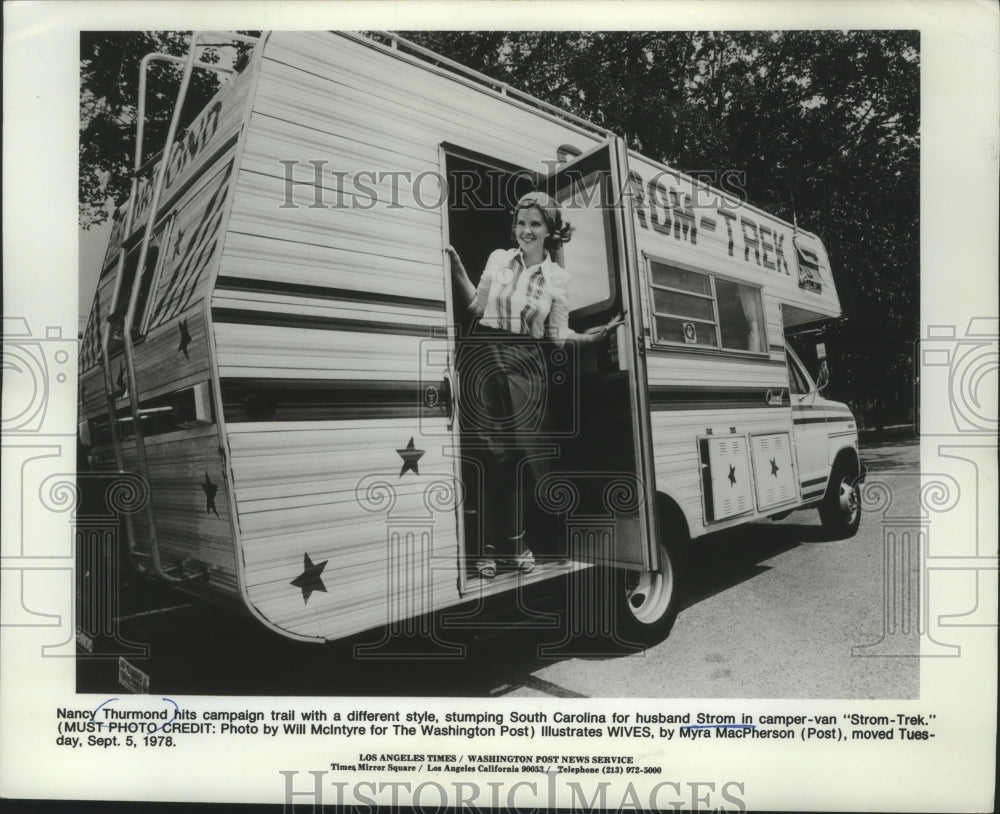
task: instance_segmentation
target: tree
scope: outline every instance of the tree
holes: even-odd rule
[[[408,32],[404,36],[450,59],[625,136],[630,146],[679,170],[743,171],[749,201],[822,237],[836,275],[845,316],[824,335],[836,357],[831,394],[879,404],[896,411],[890,418],[905,420],[912,405],[912,348],[919,326],[919,33],[909,31],[669,32]],[[104,220],[106,199],[124,200],[132,166],[139,59],[149,50],[186,53],[186,35],[179,33],[83,33],[81,80],[81,219],[84,226]],[[158,66],[150,72],[147,155],[162,145],[178,81],[176,68]],[[184,113],[190,119],[218,86],[216,78],[198,71]]]
[[[177,56],[187,56],[191,32],[104,32],[82,31],[81,39],[80,146],[79,213],[81,227],[86,229],[104,222],[109,215],[109,199],[115,206],[123,203],[129,194],[134,158],[140,63],[145,54],[156,52]],[[155,60],[150,67],[147,80],[146,118],[143,149],[144,160],[162,150],[183,72],[176,66]],[[219,80],[214,73],[196,69],[193,75],[182,113],[180,127],[190,122],[219,88]],[[217,64],[223,51],[233,60],[232,49],[210,47],[203,50],[201,60]],[[234,68],[247,59],[247,47],[238,45],[236,51]]]
[[[748,200],[821,236],[837,277],[844,317],[822,335],[836,353],[831,394],[879,405],[878,420],[912,418],[912,352],[919,325],[919,33],[910,31],[792,32],[455,33],[416,32],[407,36],[455,60],[626,136],[631,147],[683,171],[736,169],[743,172]]]

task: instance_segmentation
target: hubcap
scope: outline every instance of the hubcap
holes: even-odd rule
[[[637,621],[646,624],[654,623],[664,615],[669,607],[673,593],[673,574],[669,559],[665,553],[661,551],[661,566],[663,570],[659,572],[643,572],[639,574],[635,585],[628,589],[626,597],[628,607]]]
[[[848,524],[853,523],[860,508],[860,496],[858,487],[854,485],[846,479],[841,481],[839,496],[839,501],[842,514]]]

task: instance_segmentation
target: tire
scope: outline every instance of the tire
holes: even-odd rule
[[[826,493],[818,509],[823,528],[837,539],[852,538],[858,531],[861,517],[861,498],[857,470],[841,460],[834,465]]]
[[[660,567],[657,572],[620,570],[617,581],[614,611],[615,630],[617,638],[624,644],[653,645],[665,639],[672,627],[678,611],[681,581],[679,563],[679,555],[688,539],[686,531],[677,521],[662,521],[659,548]],[[670,541],[669,547],[664,543],[665,539]]]

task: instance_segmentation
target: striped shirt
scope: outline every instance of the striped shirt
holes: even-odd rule
[[[570,334],[568,300],[570,275],[546,254],[541,262],[527,267],[520,249],[496,250],[489,257],[471,306],[476,312],[482,312],[481,324],[516,334],[562,341]]]

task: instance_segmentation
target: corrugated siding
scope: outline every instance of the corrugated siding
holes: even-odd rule
[[[413,337],[363,333],[346,330],[313,330],[291,327],[276,327],[260,325],[217,324],[215,329],[219,350],[218,358],[221,376],[257,376],[282,378],[363,379],[395,379],[417,381],[423,375],[436,382],[441,380],[444,372],[443,359],[434,364],[428,363],[421,371],[420,342]]]
[[[566,128],[333,34],[275,34],[269,39],[236,182],[233,208],[212,302],[213,334],[227,414],[227,433],[249,603],[277,627],[303,637],[334,638],[458,601],[457,509],[454,502],[429,509],[427,501],[453,478],[454,462],[442,450],[453,442],[442,417],[425,414],[418,396],[427,385],[439,385],[447,368],[447,291],[439,167],[442,141],[541,171],[568,137]],[[359,484],[383,481],[396,499],[392,512],[369,510],[359,498]],[[276,420],[256,421],[238,400],[253,397],[254,387],[280,402]],[[414,470],[403,467],[410,438],[421,454]],[[301,409],[310,414],[309,421],[287,419]],[[316,187],[313,161],[321,163],[321,185]],[[581,137],[577,145],[585,150],[594,139]],[[416,191],[407,179],[422,178]]]
[[[107,274],[99,280],[81,346],[78,363],[79,372],[78,399],[80,420],[91,418],[107,412],[106,390],[103,371],[100,365],[101,353],[101,331],[105,320],[110,311],[110,306],[114,288],[115,276],[113,272]]]
[[[442,273],[437,257],[434,261],[404,256],[376,255],[359,251],[358,241],[339,234],[336,244],[320,230],[313,239],[329,241],[323,244],[269,237],[258,227],[259,234],[232,231],[228,234],[220,272],[220,276],[236,276],[249,280],[274,281],[297,285],[325,286],[331,284],[331,270],[336,269],[336,284],[348,290],[422,298],[438,296],[443,298],[443,287],[438,294]],[[240,228],[254,228],[244,219]],[[239,206],[248,206],[247,201],[238,199]]]
[[[210,378],[207,332],[203,307],[199,302],[178,315],[171,321],[150,332],[141,344],[136,345],[136,377],[141,400],[187,387]]]
[[[442,453],[451,438],[443,421],[428,422],[420,434],[409,420],[352,421],[230,424],[229,437],[240,528],[245,586],[251,602],[263,616],[287,631],[303,636],[334,638],[457,601],[457,542],[452,461]],[[306,555],[315,568],[323,564],[313,591],[293,583],[307,571]],[[420,454],[414,468],[406,467],[399,450],[406,451],[411,438]]]
[[[437,168],[437,145],[442,141],[458,142],[489,155],[542,171],[544,159],[556,159],[555,148],[569,139],[582,149],[597,140],[582,134],[575,138],[563,125],[539,116],[536,112],[500,102],[479,90],[420,68],[410,68],[403,62],[365,45],[322,32],[271,35],[265,57],[300,71],[291,75],[266,66],[265,83],[286,77],[283,94],[277,100],[283,118],[286,107],[302,113],[315,128],[364,143],[382,144],[393,151],[430,161]],[[326,103],[310,106],[308,97],[315,94]],[[379,139],[370,138],[372,123],[377,129]],[[254,106],[267,113],[266,106]]]
[[[788,303],[806,319],[840,315],[840,303],[822,244],[818,238],[795,229],[791,224],[736,201],[716,190],[696,186],[691,180],[672,170],[668,171],[635,154],[631,154],[629,165],[632,175],[643,183],[632,190],[641,204],[637,209],[635,230],[639,251],[659,260],[761,286],[765,289],[765,317],[770,344],[780,344],[782,340],[780,302]],[[816,292],[800,286],[796,243],[812,250],[821,261],[822,292]],[[655,178],[660,190],[654,199],[648,185]],[[645,315],[649,316],[649,308],[643,291]]]
[[[365,209],[348,204],[340,208],[314,208],[315,192],[297,185],[292,191],[294,208],[281,208],[287,199],[285,178],[241,172],[230,225],[231,232],[300,244],[304,243],[361,253],[369,257],[371,274],[378,274],[380,258],[385,257],[436,265],[439,270],[437,285],[424,295],[444,296],[441,278],[442,255],[439,245],[440,213],[414,208],[389,209],[384,202],[373,208]],[[286,250],[290,254],[298,249],[287,245]]]
[[[173,320],[182,312],[204,299],[209,269],[218,255],[224,233],[223,217],[226,199],[233,176],[234,151],[230,150],[203,175],[177,203],[175,220],[167,245],[160,248],[166,255],[148,305],[150,331]]]
[[[702,504],[701,466],[698,451],[697,437],[706,435],[711,428],[713,436],[727,437],[732,426],[740,436],[754,433],[791,431],[791,408],[762,408],[764,409],[659,411],[651,412],[651,422],[657,490],[668,494],[677,501],[685,515],[692,535],[696,536],[707,531]],[[722,528],[735,522],[745,522],[753,516],[726,523],[713,524],[712,529]]]
[[[78,363],[78,368],[81,374],[91,370],[99,365],[101,356],[100,337],[104,321],[110,312],[111,300],[113,295],[115,280],[115,274],[113,270],[100,278],[98,283],[81,344]]]
[[[209,598],[239,603],[234,544],[232,538],[227,487],[218,448],[217,427],[209,426],[145,439],[145,446],[150,469],[149,476],[150,495],[154,511],[161,559],[166,569],[186,561],[185,574],[210,569],[208,578],[185,582],[184,589]],[[139,551],[150,551],[147,512],[140,511],[132,515]],[[125,469],[138,472],[134,441],[126,441],[124,445]],[[115,467],[113,451],[109,445],[98,451],[98,465],[107,468]]]
[[[235,138],[244,119],[248,95],[249,72],[243,72],[225,83],[184,132],[179,133],[175,141],[159,203],[158,219],[162,213],[175,207],[174,200],[192,180],[206,174],[205,162],[212,162],[225,145]],[[131,236],[145,228],[157,162],[147,166],[141,173],[136,196],[137,203],[130,232],[126,236],[123,229],[114,231],[112,241],[130,240]]]
[[[646,353],[648,381],[649,385],[708,386],[734,386],[743,385],[760,389],[762,395],[768,388],[788,390],[787,372],[785,368],[765,360],[758,361],[730,356],[713,356],[706,353],[693,353],[662,351],[653,349]]]
[[[95,367],[80,375],[78,382],[78,420],[82,421],[88,418],[92,418],[107,412],[106,391],[102,367]]]

